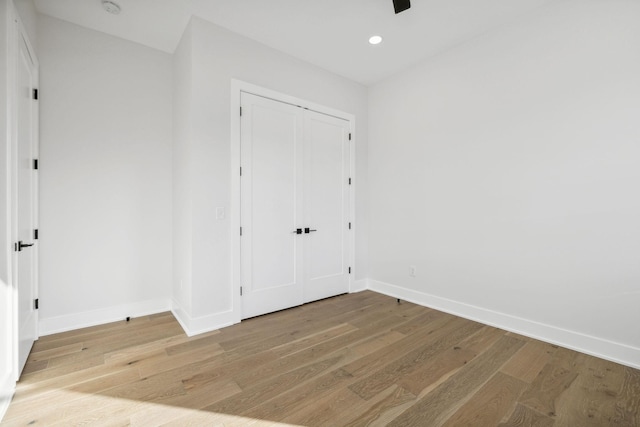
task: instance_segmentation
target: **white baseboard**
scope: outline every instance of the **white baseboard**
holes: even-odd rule
[[[171,301],[168,299],[158,299],[120,305],[118,306],[95,310],[48,318],[40,318],[39,323],[39,335],[43,336],[88,327],[124,320],[127,317],[139,317],[163,312],[171,310]]]
[[[635,368],[640,370],[640,349],[622,344],[526,319],[447,299],[409,289],[370,279],[369,284],[370,290],[458,316],[464,318],[567,348]]]
[[[361,279],[359,280],[355,280],[351,285],[349,293],[355,293],[364,291],[370,288],[369,287],[368,279]]]
[[[13,379],[12,373],[8,373],[2,378],[0,378],[0,422],[1,422],[7,411],[12,399],[13,395],[15,391],[15,382]]]
[[[173,300],[173,306],[171,310],[174,316],[178,321],[187,335],[189,337],[219,329],[239,323],[238,316],[232,310],[220,313],[215,313],[210,315],[199,317],[191,317],[180,305],[177,301]]]

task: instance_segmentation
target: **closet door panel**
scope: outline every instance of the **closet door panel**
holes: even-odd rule
[[[305,222],[311,231],[305,241],[305,273],[304,298],[306,302],[348,292],[348,222],[349,190],[348,186],[349,172],[349,122],[333,117],[310,111],[305,111]]]
[[[241,180],[241,223],[242,227],[241,250],[243,297],[243,318],[302,304],[302,236],[292,232],[302,224],[302,174],[301,167],[303,114],[298,108],[248,94],[242,94],[243,116],[241,132],[241,158],[243,169]]]

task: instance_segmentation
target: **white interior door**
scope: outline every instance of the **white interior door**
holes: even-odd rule
[[[293,106],[242,92],[241,145],[241,231],[242,318],[246,318],[302,304],[302,259],[301,254],[302,236],[293,231],[303,226],[302,173],[301,169],[302,155],[302,135],[303,119],[302,110]]]
[[[305,262],[304,301],[309,302],[348,292],[348,273],[349,188],[348,184],[350,168],[349,153],[349,143],[350,123],[345,120],[307,110],[305,114],[305,190],[304,194],[305,206],[305,227],[310,228],[310,232],[304,241]]]
[[[22,371],[34,342],[37,338],[37,311],[35,305],[37,290],[37,249],[35,237],[37,214],[37,180],[34,162],[37,155],[38,127],[38,110],[34,92],[37,87],[38,79],[36,62],[22,34],[19,41],[18,75],[17,149],[15,190],[17,194],[15,211],[17,232],[15,281],[17,285],[18,303],[18,374]]]
[[[241,97],[242,112],[241,123],[241,244],[242,318],[252,317],[335,295],[348,292],[349,172],[350,168],[349,149],[350,122],[285,103],[242,92]]]

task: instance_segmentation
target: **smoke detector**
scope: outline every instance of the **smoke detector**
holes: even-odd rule
[[[116,3],[112,1],[108,0],[102,0],[102,6],[104,10],[111,14],[118,15],[121,11],[121,7]]]

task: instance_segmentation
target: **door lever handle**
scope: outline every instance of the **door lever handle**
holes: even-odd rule
[[[312,232],[316,232],[318,230],[314,229],[306,228],[304,230],[306,235],[307,234],[308,234]]]
[[[303,230],[300,228],[299,228],[295,230],[291,233],[294,234],[302,234]]]
[[[35,245],[33,244],[25,244],[21,241],[19,241],[18,244],[18,251],[22,251],[23,247],[24,248],[30,247]]]

